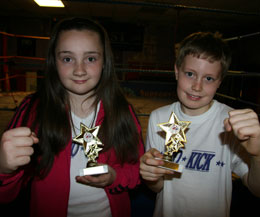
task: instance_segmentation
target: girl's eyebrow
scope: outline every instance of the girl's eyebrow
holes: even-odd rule
[[[84,55],[89,54],[96,54],[101,55],[101,52],[97,51],[88,51],[84,52]],[[58,51],[57,54],[59,55],[64,53],[65,54],[73,54],[73,52],[72,51],[68,51],[64,50],[65,51]]]
[[[57,54],[66,53],[72,53],[74,52],[68,51],[58,51]]]

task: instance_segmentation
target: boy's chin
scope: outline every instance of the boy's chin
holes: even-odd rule
[[[207,103],[209,104],[192,103],[187,104],[181,103],[182,105],[182,110],[185,114],[193,116],[200,115],[206,112],[207,111],[208,111],[212,104],[212,102]]]

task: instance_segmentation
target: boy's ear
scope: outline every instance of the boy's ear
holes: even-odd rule
[[[175,73],[175,77],[177,81],[178,79],[179,71],[175,63],[174,67]]]
[[[219,83],[217,87],[217,90],[219,88],[222,82],[222,78],[221,80],[220,78]]]

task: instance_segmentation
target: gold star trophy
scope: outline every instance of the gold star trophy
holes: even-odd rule
[[[165,123],[161,123],[157,125],[166,133],[165,144],[165,151],[163,155],[164,166],[158,166],[165,169],[167,169],[182,173],[183,167],[183,166],[176,163],[172,162],[172,156],[174,152],[178,152],[180,148],[183,148],[185,143],[187,142],[186,139],[185,131],[190,124],[192,122],[186,121],[180,121],[177,117],[174,112],[172,112],[169,121]]]
[[[108,172],[108,166],[106,165],[99,165],[97,164],[98,152],[102,150],[101,146],[103,146],[102,142],[101,142],[97,136],[100,126],[97,126],[93,128],[89,128],[82,123],[80,123],[80,134],[77,136],[73,138],[73,141],[83,146],[85,155],[86,155],[88,160],[87,164],[87,168],[83,169],[80,169],[80,176],[89,175],[94,175],[103,174]]]

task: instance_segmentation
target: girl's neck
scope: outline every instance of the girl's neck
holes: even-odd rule
[[[95,108],[94,102],[96,98],[95,97],[95,96],[88,98],[85,97],[87,96],[79,96],[77,97],[70,97],[71,111],[72,112],[77,116],[81,118],[85,118],[90,114],[92,113]]]

